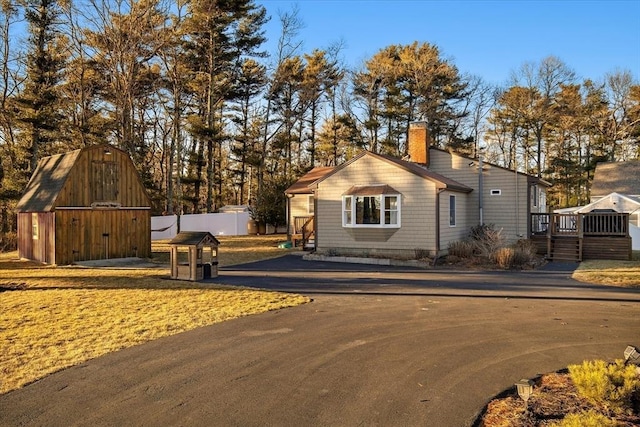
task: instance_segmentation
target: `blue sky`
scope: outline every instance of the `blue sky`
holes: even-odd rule
[[[517,70],[524,62],[537,62],[550,55],[555,55],[576,72],[578,77],[602,80],[607,73],[622,69],[631,71],[636,81],[640,79],[640,0],[558,0],[554,1],[518,0],[397,0],[301,0],[297,2],[284,0],[255,0],[265,7],[272,18],[266,29],[269,42],[265,47],[271,52],[280,34],[278,11],[289,11],[296,3],[305,26],[299,36],[304,43],[304,54],[316,48],[325,48],[341,38],[346,44],[342,57],[348,66],[357,66],[381,49],[392,44],[409,44],[415,41],[426,42],[438,46],[443,57],[451,60],[461,72],[481,76],[489,83],[506,84],[511,72]]]

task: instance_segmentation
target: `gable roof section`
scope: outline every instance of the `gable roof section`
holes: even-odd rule
[[[37,167],[29,181],[23,195],[17,205],[18,212],[47,212],[53,210],[56,199],[63,187],[69,174],[82,150],[78,149],[67,153],[46,157],[39,160]]]
[[[285,194],[312,194],[310,187],[314,182],[323,177],[331,172],[336,168],[333,167],[315,167],[304,175],[297,181],[285,190]]]
[[[329,173],[324,176],[313,183],[314,186],[335,173],[360,159],[365,156],[369,156],[381,161],[383,161],[398,167],[408,172],[435,183],[438,188],[454,191],[466,193],[473,191],[473,189],[461,183],[429,170],[425,167],[421,165],[396,158],[388,155],[378,154],[367,151],[363,151],[343,164],[335,168]]]
[[[546,187],[550,187],[553,185],[551,183],[537,176],[528,174],[524,172],[517,171],[483,160],[483,164],[485,167],[489,167],[498,169],[513,173],[517,173],[519,175],[527,178],[528,182],[534,184],[538,184]],[[466,160],[477,162],[478,158],[474,158],[470,157],[451,151],[436,147],[429,147],[430,150],[438,151],[452,156],[456,156],[462,158]]]
[[[582,207],[574,208],[574,213],[587,213],[600,208],[611,209],[621,213],[634,213],[640,210],[640,200],[636,198],[614,192]]]
[[[597,163],[591,189],[591,197],[601,197],[615,192],[621,194],[640,196],[640,161],[636,160],[633,161]]]
[[[211,245],[218,246],[220,242],[209,232],[180,232],[168,243],[171,245],[195,246],[202,245],[206,246]]]

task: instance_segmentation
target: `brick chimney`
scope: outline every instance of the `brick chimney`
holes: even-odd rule
[[[408,147],[409,161],[429,166],[429,140],[426,122],[413,122],[409,124],[408,143]]]

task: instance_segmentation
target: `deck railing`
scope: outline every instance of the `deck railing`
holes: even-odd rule
[[[314,233],[314,216],[295,216],[293,223],[293,235],[300,236],[303,246],[313,237]]]
[[[294,216],[293,226],[294,224],[293,230],[293,234],[303,234],[306,228],[308,230],[309,222],[313,220],[313,216],[296,216],[295,218]]]
[[[588,236],[629,236],[629,213],[589,213],[569,214],[547,213],[533,213],[531,216],[531,236],[549,235],[554,236],[575,236],[579,237]]]

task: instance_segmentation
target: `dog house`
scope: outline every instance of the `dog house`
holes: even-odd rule
[[[171,249],[171,279],[198,281],[218,277],[218,250],[219,242],[210,232],[180,232],[169,242]]]

